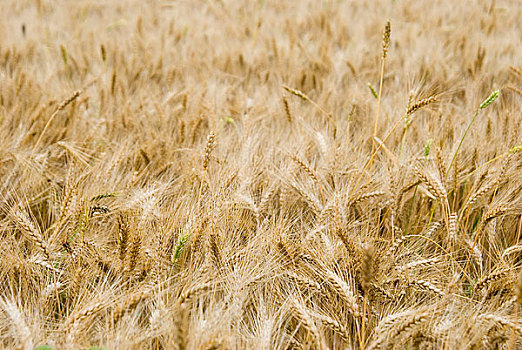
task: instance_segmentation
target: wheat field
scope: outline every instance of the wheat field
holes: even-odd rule
[[[28,350],[99,349],[522,349],[522,108],[522,3],[513,0],[471,1],[342,1],[238,1],[228,0],[130,1],[1,0],[0,11],[0,348]]]

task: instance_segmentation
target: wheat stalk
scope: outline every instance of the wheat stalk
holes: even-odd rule
[[[81,92],[80,90],[74,92],[71,96],[61,102],[51,116],[44,127],[32,150],[33,153],[38,147],[45,133],[53,120],[60,111],[64,109],[75,100],[80,96]]]
[[[373,134],[373,139],[377,138],[377,134],[379,121],[380,108],[382,96],[382,91],[384,76],[385,61],[387,56],[390,43],[391,35],[391,24],[389,20],[386,23],[383,34],[382,45],[382,54],[380,74],[379,87],[377,102],[377,106],[375,114],[375,122]],[[371,170],[373,160],[373,156],[369,162],[369,166]],[[372,141],[372,154],[374,151],[375,146]],[[386,141],[386,137],[382,142]]]

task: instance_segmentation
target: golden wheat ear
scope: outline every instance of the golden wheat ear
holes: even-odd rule
[[[23,231],[27,236],[44,256],[45,261],[49,261],[51,257],[50,252],[44,239],[39,229],[22,209],[18,208],[13,208],[12,216],[13,216],[15,222],[21,227]]]
[[[33,152],[37,149],[44,136],[46,131],[47,131],[51,124],[53,120],[57,115],[58,113],[64,109],[70,104],[74,101],[80,96],[81,92],[80,90],[74,92],[71,96],[61,102],[53,113],[49,119],[41,132],[39,137],[33,147]]]
[[[202,165],[203,171],[207,170],[209,164],[212,151],[214,148],[215,139],[215,135],[213,131],[212,131],[208,134],[207,139],[207,141],[205,149],[203,156],[203,160]]]

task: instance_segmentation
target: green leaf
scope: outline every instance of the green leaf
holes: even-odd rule
[[[34,350],[54,350],[51,346],[47,345],[42,345],[35,347]]]
[[[105,198],[110,198],[118,196],[116,195],[118,194],[114,192],[111,192],[107,193],[103,193],[95,196],[90,199],[90,201],[98,201]]]
[[[429,155],[431,147],[433,140],[434,139],[428,139],[426,142],[425,146],[424,147],[424,156],[427,157]]]
[[[226,122],[224,123],[231,124],[235,124],[235,120],[230,116],[226,116],[226,115],[221,118]]]
[[[378,95],[376,91],[370,82],[367,83],[370,90],[373,96],[377,99],[378,99]]]

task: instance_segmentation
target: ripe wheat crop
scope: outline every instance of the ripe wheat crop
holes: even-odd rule
[[[15,349],[522,349],[522,46],[520,42],[520,1],[276,1],[2,0],[0,6],[0,348]]]

